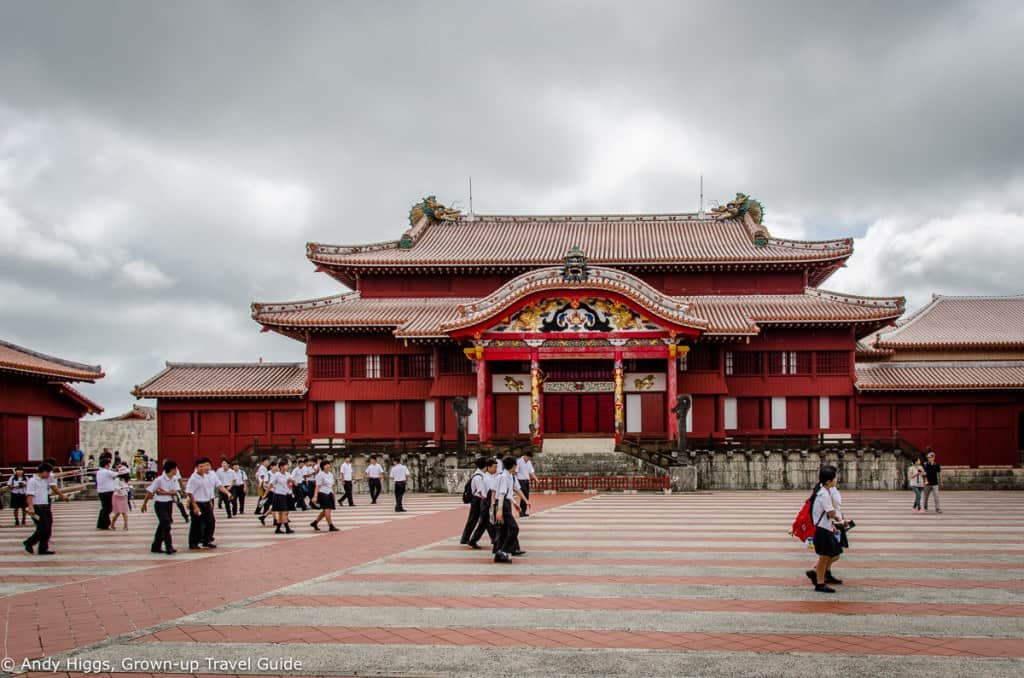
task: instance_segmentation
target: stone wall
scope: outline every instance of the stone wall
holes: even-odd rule
[[[771,490],[812,488],[817,481],[818,471],[823,464],[831,464],[837,467],[842,487],[850,489],[878,489],[891,490],[905,488],[905,472],[909,461],[900,454],[869,449],[841,452],[824,452],[801,450],[773,451],[739,451],[721,452],[697,451],[691,455],[691,462],[697,471],[697,488],[703,490],[767,489]]]
[[[80,434],[82,449],[87,457],[91,454],[98,458],[104,448],[108,448],[112,451],[119,450],[123,457],[131,457],[125,452],[143,449],[151,456],[159,456],[157,437],[157,423],[155,419],[126,419],[124,420],[111,420],[81,421],[80,426]]]

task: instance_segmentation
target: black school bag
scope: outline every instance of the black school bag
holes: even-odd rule
[[[471,476],[469,480],[465,483],[464,488],[462,495],[462,500],[465,505],[471,503],[473,496],[472,488],[472,484],[473,478],[479,475],[483,475],[477,472]]]

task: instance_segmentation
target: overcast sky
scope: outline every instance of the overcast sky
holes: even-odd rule
[[[0,2],[0,337],[42,351],[105,367],[107,379],[82,389],[115,414],[131,406],[130,389],[172,361],[302,360],[302,344],[260,331],[249,317],[249,302],[300,299],[341,291],[337,283],[313,270],[303,254],[306,241],[341,243],[397,238],[404,229],[409,206],[425,193],[467,206],[467,176],[472,176],[478,213],[689,212],[697,209],[697,177],[703,172],[707,197],[721,201],[741,190],[763,200],[772,234],[805,238],[857,237],[855,256],[825,287],[855,294],[906,295],[912,308],[932,294],[1006,294],[1024,291],[1020,267],[1024,257],[1023,3],[1017,2],[740,3],[458,2],[48,2]]]

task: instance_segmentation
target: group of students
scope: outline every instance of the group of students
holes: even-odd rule
[[[290,473],[288,459],[271,462],[267,457],[261,461],[255,473],[259,487],[260,499],[256,512],[262,525],[266,525],[267,516],[272,514],[275,533],[293,534],[289,514],[295,510],[319,510],[317,516],[309,525],[315,530],[320,532],[320,521],[326,521],[329,531],[338,531],[333,522],[333,511],[346,502],[354,508],[353,468],[351,457],[346,457],[340,468],[343,493],[340,499],[335,498],[336,479],[330,462],[326,460],[301,459]],[[406,492],[409,474],[408,468],[399,460],[395,461],[388,472],[393,484],[396,512],[404,512],[403,499]],[[376,504],[382,490],[382,478],[384,470],[375,456],[371,456],[364,472],[370,494],[371,504]]]
[[[469,500],[469,513],[459,542],[473,549],[481,549],[479,542],[485,532],[489,536],[494,563],[509,563],[512,557],[520,557],[526,554],[519,543],[519,527],[514,515],[517,510],[521,518],[528,516],[531,505],[529,500],[530,482],[536,480],[531,453],[526,452],[518,460],[513,456],[481,457],[476,460],[476,470],[468,482],[465,495]]]

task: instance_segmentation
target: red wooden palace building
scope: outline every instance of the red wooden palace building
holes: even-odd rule
[[[136,396],[157,398],[161,456],[187,461],[197,455],[233,454],[249,444],[318,439],[434,441],[456,437],[452,399],[466,396],[473,413],[468,422],[470,437],[481,441],[576,436],[675,437],[677,421],[671,410],[679,393],[693,396],[686,427],[691,436],[723,438],[740,435],[847,435],[859,432],[855,385],[856,341],[897,320],[904,310],[902,298],[865,298],[821,290],[820,286],[852,255],[852,240],[796,241],[772,237],[761,222],[761,204],[739,195],[735,201],[709,215],[509,216],[462,215],[427,198],[412,209],[409,228],[400,239],[364,245],[308,244],[307,257],[320,270],[350,289],[334,296],[297,302],[253,303],[251,316],[264,328],[305,343],[307,364],[168,364],[167,369],[135,388]]]
[[[7,466],[54,458],[66,464],[69,452],[79,444],[79,419],[86,414],[99,413],[104,409],[70,386],[74,382],[93,382],[105,375],[100,367],[82,364],[43,354],[0,340],[0,465]]]

